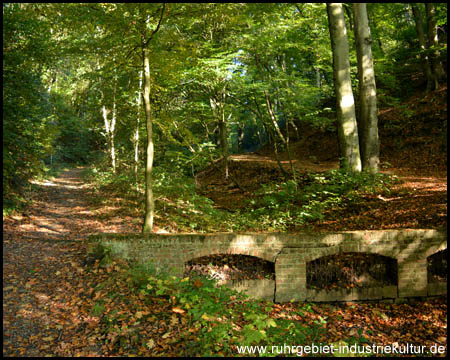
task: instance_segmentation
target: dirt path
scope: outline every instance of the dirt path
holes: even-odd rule
[[[3,227],[3,356],[44,356],[48,354],[64,354],[64,348],[73,338],[79,327],[86,323],[90,315],[80,311],[80,299],[86,298],[86,294],[80,293],[86,287],[83,268],[84,254],[83,241],[89,233],[102,231],[101,223],[95,220],[95,213],[90,209],[88,199],[92,191],[81,179],[82,168],[67,171],[55,180],[40,183],[33,202],[25,215],[15,216],[4,220]]]

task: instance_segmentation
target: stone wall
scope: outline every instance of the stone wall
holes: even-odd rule
[[[315,234],[309,233],[232,234],[228,233],[202,234],[99,234],[91,236],[88,243],[88,251],[92,251],[98,244],[111,249],[111,255],[143,263],[151,262],[158,268],[171,271],[180,277],[184,271],[185,262],[203,256],[215,254],[235,254],[255,256],[275,263],[274,300],[278,302],[293,301],[323,301],[400,298],[446,294],[446,286],[431,286],[427,280],[427,258],[439,251],[447,248],[447,231],[409,229],[405,230],[360,231]],[[382,255],[397,260],[398,272],[397,286],[376,289],[342,290],[327,293],[306,288],[306,263],[324,256],[348,252],[358,252]]]

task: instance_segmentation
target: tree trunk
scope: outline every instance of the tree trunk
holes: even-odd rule
[[[378,30],[376,21],[375,21],[374,17],[370,17],[369,12],[368,15],[369,22],[372,30],[371,35],[372,33],[372,39],[376,34],[376,39],[380,51],[383,56],[385,55],[384,46],[381,40],[380,33]]]
[[[113,106],[112,117],[110,126],[110,130],[111,152],[111,157],[113,172],[116,173],[117,168],[116,164],[116,160],[115,139],[115,130],[117,113],[116,104],[116,99],[117,81],[117,77],[115,77],[114,87]]]
[[[114,172],[116,171],[115,157],[114,138],[114,129],[113,124],[115,124],[115,120],[113,115],[113,120],[110,121],[108,118],[108,113],[109,115],[110,110],[107,109],[105,105],[103,105],[102,108],[102,112],[104,121],[106,138],[108,155],[111,166]]]
[[[318,67],[314,67],[315,74],[315,78],[316,86],[319,90],[320,89],[322,88],[321,78],[320,69]]]
[[[286,143],[285,139],[278,125],[277,120],[273,111],[272,108],[270,99],[266,90],[264,90],[264,95],[265,97],[267,110],[270,118],[275,130],[282,141],[284,145]]]
[[[268,127],[269,133],[269,137],[272,141],[274,148],[274,152],[277,163],[281,171],[284,176],[286,181],[288,180],[289,176],[288,172],[284,169],[279,158],[278,153],[277,139],[276,138],[274,135],[272,128],[270,126]]]
[[[143,98],[145,114],[147,138],[146,155],[145,180],[145,209],[144,222],[142,232],[145,233],[151,233],[153,229],[154,209],[154,200],[152,188],[152,173],[154,154],[154,147],[152,133],[152,123],[150,99],[151,81],[150,74],[149,43],[155,34],[159,31],[163,18],[166,4],[164,2],[162,5],[160,17],[156,27],[148,37],[146,37],[146,30],[149,26],[150,17],[147,14],[145,22],[145,26],[141,31],[141,37],[142,65],[142,71],[144,75],[144,81]]]
[[[141,70],[139,77],[139,88],[137,98],[137,112],[136,125],[134,137],[134,157],[135,166],[134,168],[136,186],[138,183],[138,173],[139,151],[139,138],[140,116],[140,112],[142,84],[142,77],[143,73]]]
[[[327,3],[327,10],[329,22],[329,27],[333,57],[333,71],[336,97],[337,99],[337,114],[338,132],[341,162],[340,167],[346,171],[351,172],[361,172],[361,164],[357,124],[355,114],[355,107],[353,94],[351,84],[349,56],[349,48],[342,4],[343,3]]]
[[[225,116],[225,109],[224,111],[225,103],[225,94],[218,94],[217,96],[222,98],[221,100],[217,100],[213,97],[210,97],[210,106],[218,121],[219,137],[220,145],[222,150],[223,162],[223,168],[225,179],[227,179],[229,175],[228,160],[229,154],[227,136],[228,138]]]
[[[435,81],[439,82],[445,78],[445,73],[442,64],[440,60],[440,53],[437,49],[438,45],[438,35],[436,22],[435,15],[435,8],[433,3],[425,3],[427,21],[428,35],[428,48],[434,48],[431,54],[431,65],[432,71]],[[435,87],[437,88],[438,83]]]
[[[366,7],[366,3],[353,3],[355,27],[354,25],[356,44],[358,67],[360,106],[360,119],[359,123],[360,129],[360,146],[362,165],[362,169],[374,173],[378,173],[379,161],[379,144],[376,96],[376,87],[371,46],[371,40]]]
[[[288,120],[286,120],[286,138],[282,133],[278,125],[276,117],[274,112],[272,108],[271,102],[268,94],[266,90],[264,90],[265,99],[268,112],[269,116],[274,127],[283,144],[286,148],[287,154],[288,152],[288,157],[292,173],[293,173],[294,180],[296,183],[296,177],[291,156],[290,148],[289,147],[289,143]],[[277,157],[276,139],[274,139],[275,149],[275,153]],[[279,161],[277,156],[278,163]]]
[[[244,126],[240,123],[238,123],[237,130],[237,151],[238,153],[242,153],[243,149],[243,142],[245,133],[244,132]]]
[[[342,4],[342,7],[346,14],[347,14],[348,18],[350,31],[354,30],[353,29],[353,23],[352,14],[350,6],[350,4],[341,3],[339,4]],[[344,17],[344,23],[345,21],[345,15]]]
[[[152,134],[152,123],[150,103],[150,67],[148,49],[144,47],[143,50],[143,62],[144,82],[143,97],[146,121],[147,140],[146,157],[145,180],[145,213],[143,229],[142,233],[151,233],[153,228],[154,208],[154,201],[152,187],[152,172],[154,153],[154,148]]]
[[[430,92],[436,88],[435,78],[434,77],[431,68],[431,62],[429,56],[423,53],[426,49],[426,44],[422,16],[418,7],[417,4],[412,4],[413,15],[414,15],[416,31],[418,36],[420,48],[422,55],[421,55],[424,60],[424,67],[427,83],[426,92]]]

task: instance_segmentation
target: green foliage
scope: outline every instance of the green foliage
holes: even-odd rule
[[[350,174],[335,169],[325,173],[313,173],[297,174],[297,184],[292,180],[280,183],[262,184],[260,190],[255,193],[256,198],[251,201],[249,207],[232,212],[216,209],[212,200],[197,193],[194,180],[178,171],[172,171],[164,167],[156,167],[153,173],[153,186],[156,208],[156,224],[165,227],[170,231],[201,232],[234,231],[264,230],[269,231],[285,231],[324,218],[327,209],[341,209],[357,204],[365,195],[381,192],[388,192],[391,185],[397,181],[397,177],[381,174],[371,174],[366,172]],[[111,192],[128,199],[130,203],[122,203],[122,206],[138,207],[140,214],[143,209],[143,189],[132,185],[135,181],[134,173],[130,172],[112,173],[105,162],[103,167],[92,167],[88,172],[91,180],[101,189]],[[138,184],[144,183],[142,171],[138,178]]]
[[[378,191],[389,191],[389,187],[397,178],[382,174],[371,174],[366,172],[350,174],[337,170],[333,170],[326,173],[307,173],[299,178],[299,184],[292,180],[282,183],[274,183],[262,186],[257,200],[253,201],[251,211],[239,213],[243,220],[236,226],[241,226],[246,223],[257,228],[268,230],[280,230],[284,231],[290,228],[303,225],[308,222],[316,220],[323,219],[325,211],[332,207],[344,207],[358,202],[364,194],[374,193]]]
[[[74,113],[73,108],[64,103],[64,100],[61,96],[53,95],[53,106],[55,114],[53,121],[58,130],[53,141],[54,145],[50,151],[53,156],[53,161],[58,162],[82,165],[92,161],[92,157],[98,141],[98,137],[87,127],[83,120]],[[47,162],[49,161],[47,157]]]
[[[13,207],[19,202],[28,187],[28,180],[40,172],[42,167],[41,159],[49,140],[48,127],[48,120],[51,113],[50,104],[44,86],[40,77],[42,73],[41,66],[38,66],[38,62],[44,62],[48,38],[45,34],[47,24],[38,19],[32,11],[31,7],[23,4],[3,4],[3,39],[4,43],[3,50],[3,194],[3,200],[6,207]]]
[[[225,221],[229,216],[226,212],[216,209],[212,200],[196,193],[195,180],[177,171],[177,167],[171,170],[163,167],[156,167],[153,172],[153,190],[155,198],[157,223],[159,217],[163,215],[162,222],[170,221],[169,226],[174,230],[191,232],[193,231],[200,232],[217,231],[221,229],[225,231]],[[96,166],[92,166],[85,174],[88,180],[93,182],[100,190],[111,191],[131,201],[127,204],[123,203],[122,206],[138,207],[139,211],[143,211],[144,205],[144,188],[135,185],[135,175],[131,171],[115,174],[104,163]],[[145,176],[141,170],[138,177],[138,184],[142,184]]]
[[[249,299],[245,294],[237,292],[204,277],[184,278],[173,276],[164,271],[156,270],[151,264],[139,265],[131,269],[130,273],[135,280],[136,289],[142,294],[168,298],[172,299],[174,306],[186,312],[189,318],[188,328],[182,336],[186,337],[186,349],[185,356],[213,356],[217,354],[236,354],[236,346],[278,344],[288,343],[305,344],[314,339],[323,331],[321,323],[311,327],[306,327],[300,322],[284,319],[275,319],[269,315],[273,309],[273,303],[254,300]],[[195,334],[197,341],[193,342],[189,340]],[[308,311],[308,304],[305,304],[304,311]]]

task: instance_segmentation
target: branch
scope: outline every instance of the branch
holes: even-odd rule
[[[163,6],[161,12],[160,18],[158,24],[156,28],[152,33],[148,39],[144,44],[144,47],[147,47],[148,44],[152,38],[158,31],[162,22],[165,8],[166,4],[167,3],[163,3]]]

